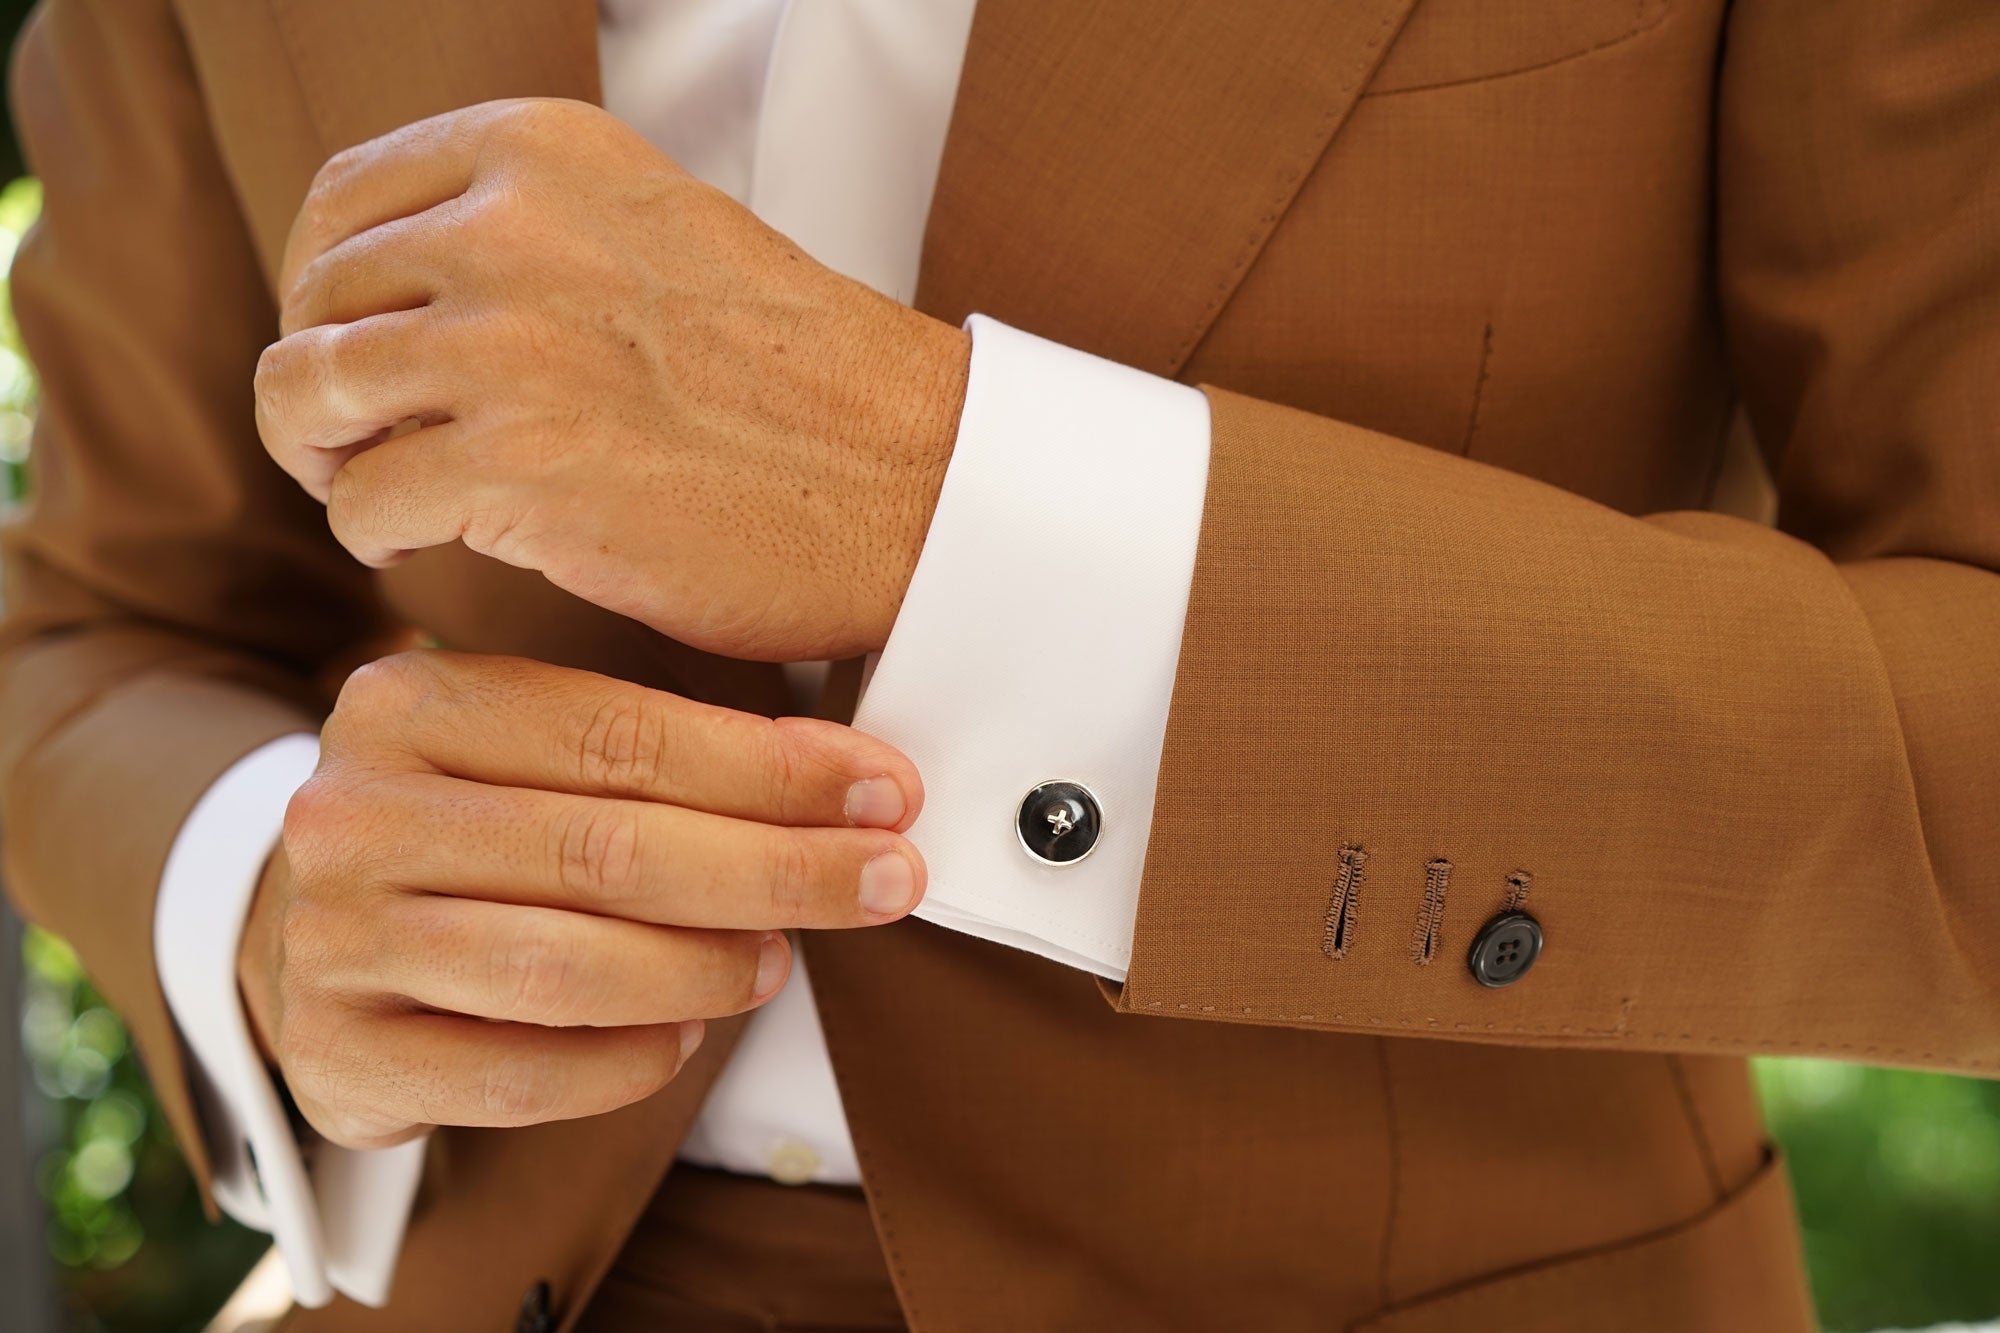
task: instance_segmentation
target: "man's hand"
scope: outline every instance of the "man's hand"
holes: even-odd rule
[[[915,769],[895,750],[845,726],[804,719],[771,720],[702,705],[607,678],[518,659],[415,651],[368,665],[350,678],[323,732],[321,765],[287,810],[283,850],[258,893],[239,959],[239,978],[254,1028],[309,1121],[330,1140],[353,1147],[388,1147],[438,1124],[508,1126],[600,1113],[643,1098],[668,1083],[700,1041],[704,1019],[745,1011],[780,990],[791,964],[784,928],[855,928],[899,919],[919,901],[925,876],[920,856],[902,836],[922,801]]]
[[[273,457],[327,506],[335,536],[363,562],[383,567],[416,548],[452,542],[540,572],[562,588],[705,650],[768,660],[832,659],[882,647],[918,558],[954,442],[970,349],[966,335],[821,267],[726,196],[699,183],[609,114],[581,102],[530,100],[489,103],[417,123],[332,157],[315,180],[289,240],[281,278],[283,339],[267,350],[255,379],[259,427]]]

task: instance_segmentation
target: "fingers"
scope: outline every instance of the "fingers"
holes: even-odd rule
[[[280,313],[280,332],[286,336],[317,325],[350,322],[374,315],[417,308],[434,300],[446,276],[447,250],[456,241],[459,228],[453,200],[420,213],[385,223],[342,240],[305,263],[287,291]]]
[[[328,524],[335,538],[360,562],[374,568],[386,567],[412,551],[458,541],[485,515],[497,513],[497,504],[481,481],[487,471],[479,467],[472,446],[473,433],[466,424],[455,419],[385,439],[364,451],[349,451],[325,482]]]
[[[924,885],[923,859],[906,840],[886,830],[782,827],[659,804],[488,785],[416,773],[375,779],[372,800],[400,811],[378,835],[383,877],[406,888],[619,917],[631,922],[737,931],[765,931],[792,928],[837,929],[880,924],[907,914],[920,899]]]
[[[425,894],[395,902],[352,979],[358,989],[399,994],[430,1008],[490,1019],[547,1026],[646,1026],[742,1012],[780,989],[790,969],[790,945],[776,932],[687,930],[567,911]]]
[[[893,747],[846,726],[807,718],[771,719],[699,703],[596,674],[512,658],[424,651],[381,660],[351,676],[336,714],[359,713],[440,772],[481,783],[660,802],[743,819],[790,826],[908,828],[922,805],[922,787],[914,764]]]
[[[668,1084],[700,1043],[703,1025],[695,1022],[638,1027],[556,1029],[452,1015],[385,1011],[349,1016],[324,1033],[310,1032],[296,1038],[284,1066],[308,1120],[331,1141],[353,1148],[379,1147],[409,1137],[409,1126],[440,1125],[511,1127],[600,1114],[643,1099]]]
[[[323,253],[365,230],[416,214],[460,195],[470,186],[481,151],[493,126],[518,110],[520,103],[494,102],[417,121],[334,155],[319,170],[290,232],[280,271],[279,292],[289,292],[299,274]]]
[[[298,332],[267,348],[259,363],[254,386],[257,425],[266,447],[276,462],[321,501],[330,499],[332,480],[360,446],[375,442],[404,421],[444,421],[455,404],[453,390],[424,369],[439,363],[418,353],[455,333],[422,310],[392,312],[350,324],[323,325]]]

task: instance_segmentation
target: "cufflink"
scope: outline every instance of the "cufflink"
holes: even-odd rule
[[[1095,846],[1102,828],[1102,811],[1094,794],[1081,783],[1053,779],[1033,787],[1021,801],[1016,820],[1016,833],[1025,851],[1036,860],[1049,865],[1067,865],[1083,859]]]

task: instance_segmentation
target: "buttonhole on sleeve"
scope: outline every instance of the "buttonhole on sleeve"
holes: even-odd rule
[[[1453,864],[1445,858],[1436,858],[1427,863],[1424,893],[1410,949],[1411,960],[1418,966],[1427,966],[1436,955],[1439,930]]]
[[[1349,845],[1341,848],[1339,854],[1339,868],[1325,918],[1321,945],[1322,951],[1329,959],[1338,960],[1344,958],[1353,940],[1357,899],[1368,854],[1359,846]]]

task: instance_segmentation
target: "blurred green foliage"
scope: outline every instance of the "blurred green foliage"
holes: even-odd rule
[[[0,518],[24,499],[25,466],[30,440],[36,379],[21,344],[7,286],[0,281]],[[39,212],[41,195],[39,183],[31,178],[19,178],[0,189],[0,272],[8,271],[20,239]]]
[[[87,982],[69,946],[46,932],[29,928],[23,942],[26,975],[20,1036],[44,1107],[45,1146],[36,1163],[36,1182],[48,1209],[47,1250],[59,1273],[67,1333],[197,1333],[267,1245],[267,1238],[232,1224],[212,1227],[120,1023]]]
[[[1947,1321],[1991,1320],[2000,1317],[2000,1083],[1811,1060],[1764,1060],[1754,1066],[1767,1121],[1789,1156],[1815,1294],[1825,1327],[1845,1333],[1881,1328],[1918,1328]]]
[[[2000,1317],[2000,1084],[1812,1061],[1758,1061],[1757,1079],[1773,1132],[1789,1153],[1816,1297],[1827,1328],[1841,1333]],[[179,1333],[198,1329],[261,1251],[265,1239],[231,1224],[210,1227],[117,1019],[91,990],[70,950],[52,935],[30,930],[25,945],[28,978],[22,1035],[54,1132],[37,1174],[49,1211],[48,1252],[61,1271],[75,1332]],[[35,382],[9,312],[0,317],[0,512],[21,496]],[[0,264],[7,260],[40,203],[35,182],[21,179],[0,192]]]

